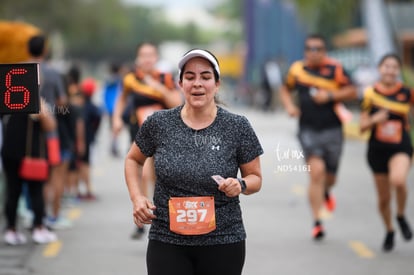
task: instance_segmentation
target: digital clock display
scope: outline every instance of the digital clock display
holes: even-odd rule
[[[19,63],[17,64],[0,64],[0,114],[23,113],[39,113],[40,108],[39,83],[39,63]]]

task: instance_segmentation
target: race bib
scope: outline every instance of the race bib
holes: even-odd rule
[[[207,196],[203,197],[174,197],[170,198],[169,203],[170,230],[178,234],[185,235],[199,235],[206,234],[216,229],[214,198],[213,196]]]
[[[402,125],[401,121],[395,120],[390,120],[383,123],[377,125],[375,134],[377,140],[382,142],[389,143],[400,143],[402,139]]]
[[[160,104],[153,104],[151,105],[138,107],[136,111],[136,115],[139,127],[140,126],[141,126],[147,118],[148,117],[154,113],[156,111],[163,109],[163,106]]]

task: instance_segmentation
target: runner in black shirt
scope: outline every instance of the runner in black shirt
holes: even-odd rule
[[[170,110],[158,111],[148,118],[140,129],[125,161],[125,175],[133,208],[134,221],[139,226],[143,224],[151,224],[147,256],[148,274],[173,274],[188,275],[193,274],[240,275],[244,264],[246,235],[242,219],[239,197],[240,193],[251,194],[259,191],[261,187],[261,173],[259,157],[263,151],[258,139],[246,118],[229,112],[217,106],[215,98],[220,86],[218,62],[212,54],[204,50],[195,49],[184,55],[179,64],[180,74],[180,85],[185,97],[184,105]],[[138,185],[141,179],[141,168],[146,158],[154,157],[156,180],[154,195],[154,204],[144,196]],[[211,177],[217,174],[223,178],[216,183]],[[239,170],[242,177],[237,177]]]

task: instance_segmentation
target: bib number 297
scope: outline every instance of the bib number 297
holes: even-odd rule
[[[216,229],[214,198],[215,197],[206,197],[174,197],[170,198],[169,203],[170,230],[178,234],[185,235],[199,235],[208,233]]]
[[[198,210],[192,209],[188,210],[178,209],[177,212],[176,222],[184,222],[193,223],[200,222],[204,222],[207,214],[207,209],[196,209]]]

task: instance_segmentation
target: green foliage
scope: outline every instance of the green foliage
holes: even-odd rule
[[[230,30],[225,31],[220,34],[220,36],[231,42],[236,43],[243,41],[244,37],[242,30],[242,24],[244,17],[244,7],[243,5],[246,0],[223,0],[222,2],[212,9],[212,13],[213,13],[218,17],[226,18],[230,23],[230,24],[239,25],[238,27],[235,27]]]
[[[405,84],[410,87],[414,88],[414,71],[411,67],[405,66],[404,66],[402,70],[402,77]]]
[[[245,2],[245,0],[225,0],[227,1],[222,1],[218,6],[213,9],[213,12],[219,16],[235,20],[239,20],[242,18],[243,12],[243,2]]]
[[[59,32],[63,38],[68,58],[90,59],[94,60],[106,58],[110,59],[129,60],[134,53],[137,44],[146,41],[157,43],[167,40],[182,40],[192,44],[201,44],[208,43],[220,36],[220,31],[215,32],[202,30],[194,22],[183,26],[174,25],[164,19],[164,11],[160,8],[151,8],[144,6],[124,6],[120,0],[11,0],[2,0],[0,7],[0,19],[5,20],[19,20],[27,22],[40,28],[48,34]],[[229,37],[237,37],[237,35],[229,35]],[[231,2],[235,0],[227,0]]]
[[[358,0],[294,0],[303,19],[304,23],[308,28],[307,31],[311,33],[316,32],[321,34],[330,39],[334,35],[354,26],[357,19],[360,2],[362,1]]]

